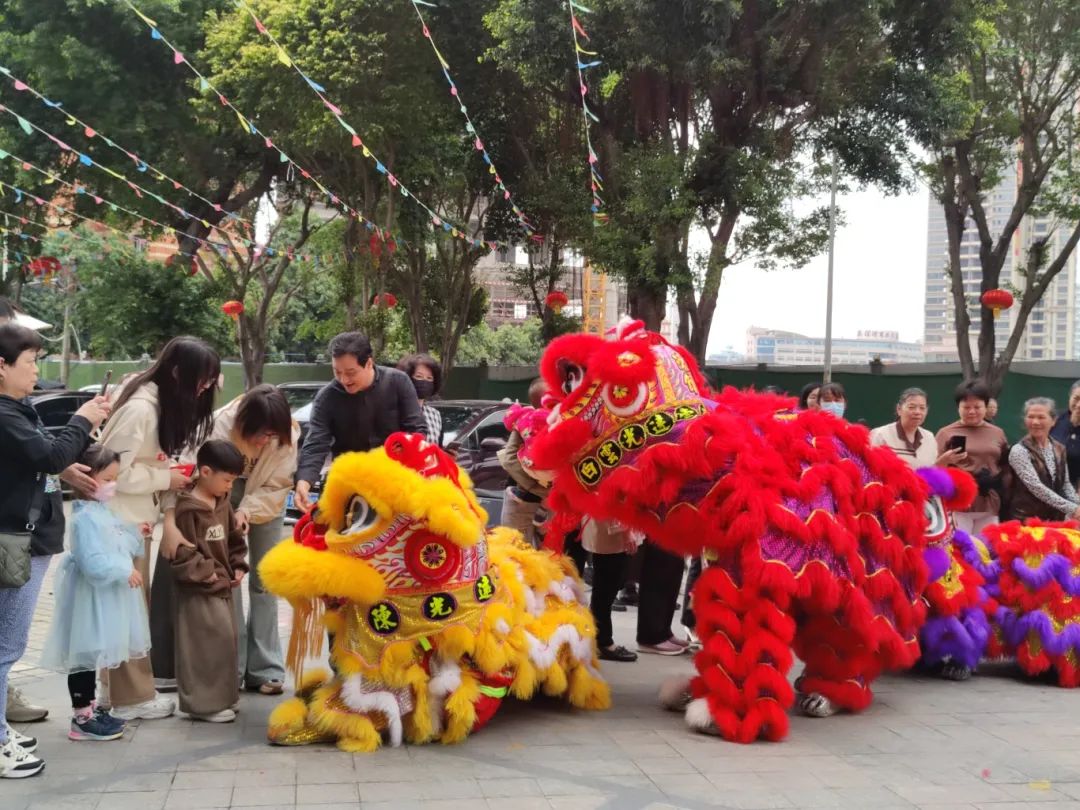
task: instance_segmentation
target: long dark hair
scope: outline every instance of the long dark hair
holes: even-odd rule
[[[114,412],[123,407],[137,390],[147,383],[154,382],[158,388],[158,439],[163,452],[171,457],[186,448],[201,444],[209,433],[213,423],[213,410],[216,382],[221,372],[220,358],[214,349],[198,338],[184,336],[174,338],[165,346],[152,366],[126,383],[120,396],[114,407]],[[198,389],[207,382],[213,384],[199,395]]]

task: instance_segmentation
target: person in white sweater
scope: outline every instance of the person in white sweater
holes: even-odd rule
[[[114,394],[113,412],[102,433],[100,443],[121,455],[116,495],[108,505],[120,518],[133,524],[158,523],[164,495],[187,488],[191,477],[175,463],[186,448],[198,445],[210,434],[213,418],[213,403],[221,371],[219,355],[201,339],[177,336],[167,344],[151,367],[126,381]],[[158,694],[149,658],[132,660],[107,672],[109,699],[115,715],[125,720],[162,718],[171,715],[175,709],[174,700]],[[159,617],[150,601],[150,540],[139,563],[146,598],[150,604],[151,627]]]
[[[958,456],[960,451],[949,450],[939,455],[935,436],[922,426],[928,414],[928,402],[926,393],[922,388],[907,388],[901,393],[896,408],[897,420],[874,429],[870,433],[871,445],[888,447],[913,468],[948,464]]]

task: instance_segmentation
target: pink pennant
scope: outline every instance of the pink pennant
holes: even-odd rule
[[[264,140],[266,148],[273,148],[273,145],[271,140],[268,136]]]
[[[96,132],[92,127],[87,126],[84,131],[87,138],[92,138],[96,136]]]
[[[185,58],[183,54],[178,51],[174,51],[174,64],[178,65],[184,62]]]
[[[358,135],[354,134],[352,137],[352,147],[362,147],[362,141]]]
[[[341,110],[335,105],[329,101],[324,99],[324,103],[331,112],[336,115],[340,117],[342,114]]]
[[[222,106],[226,106],[228,105],[228,101],[226,97],[222,94],[219,94],[218,97],[220,102]]]
[[[101,197],[94,195],[93,198],[96,204],[99,205],[103,204],[103,200]]]
[[[484,145],[481,140],[477,138],[474,143],[475,148],[479,151],[483,151]]]
[[[437,226],[441,226],[442,222],[440,218],[437,216],[433,216],[432,219],[433,224]]]
[[[24,91],[28,90],[28,86],[17,78],[14,82],[14,89],[17,91]]]
[[[177,181],[173,181],[174,190],[175,189],[179,190],[181,188],[181,184]]]
[[[257,29],[260,33],[265,34],[267,33],[267,30],[261,21],[257,18],[253,18]]]
[[[310,179],[310,173],[305,170],[301,170],[301,173],[304,178],[309,179]]]
[[[455,97],[459,96],[458,95],[458,91],[456,86],[452,86],[450,90],[451,95]]]
[[[46,204],[44,199],[37,197],[33,197],[34,201],[38,206],[42,206]]]
[[[495,178],[497,184],[501,184],[502,183],[501,178],[498,173],[497,175],[496,173]]]
[[[579,86],[581,95],[584,96],[587,94],[588,90],[587,86],[582,82]]]
[[[28,162],[23,162],[22,167],[24,170],[28,171],[32,168],[30,163]]]
[[[217,212],[221,212],[222,210],[220,204],[213,204],[213,209]]]
[[[510,193],[507,191],[505,191],[504,194],[504,199],[509,200],[510,198]]]
[[[388,174],[388,180],[392,187],[396,187],[398,184],[396,177],[392,174]]]
[[[590,39],[588,35],[585,31],[576,17],[577,16],[572,15],[572,24],[575,30],[582,36],[586,39]]]

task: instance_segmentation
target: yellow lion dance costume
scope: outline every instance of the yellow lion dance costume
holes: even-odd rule
[[[415,435],[393,434],[380,450],[342,455],[332,465],[313,520],[308,516],[297,525],[293,540],[281,543],[264,558],[259,570],[267,589],[289,600],[295,611],[287,661],[298,683],[297,695],[278,706],[269,717],[269,741],[283,746],[332,741],[345,751],[374,751],[386,738],[390,743],[459,742],[488,721],[507,694],[526,700],[539,690],[585,709],[606,709],[610,704],[609,688],[598,671],[594,621],[583,599],[583,585],[567,558],[532,549],[516,531],[501,527],[486,532],[487,517],[473,494],[471,481],[444,452]],[[330,632],[333,675],[324,671],[301,673],[304,657],[321,655],[324,627]]]

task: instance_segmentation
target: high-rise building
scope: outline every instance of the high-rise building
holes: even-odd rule
[[[1077,314],[1080,292],[1077,287],[1075,252],[1032,311],[1014,360],[1070,360],[1080,358],[1080,319]],[[948,242],[943,208],[931,194],[929,201],[926,275],[925,318],[923,348],[927,362],[957,361],[956,323],[951,280],[948,271]],[[978,357],[978,337],[981,314],[981,270],[978,232],[973,222],[968,222],[961,242],[960,260],[965,296],[971,321],[970,343],[974,357]],[[1025,284],[1022,274],[1032,240],[1045,236],[1053,226],[1050,218],[1026,217],[1018,229],[1001,275],[1001,286],[1023,291]],[[986,210],[990,232],[995,237],[1002,233],[1015,201],[1018,175],[1009,171],[988,196]],[[1003,351],[1015,325],[1019,310],[1018,302],[1013,308],[1000,314],[996,336],[997,352]],[[1051,236],[1047,254],[1051,260],[1058,255],[1068,235],[1068,228],[1058,225]]]

